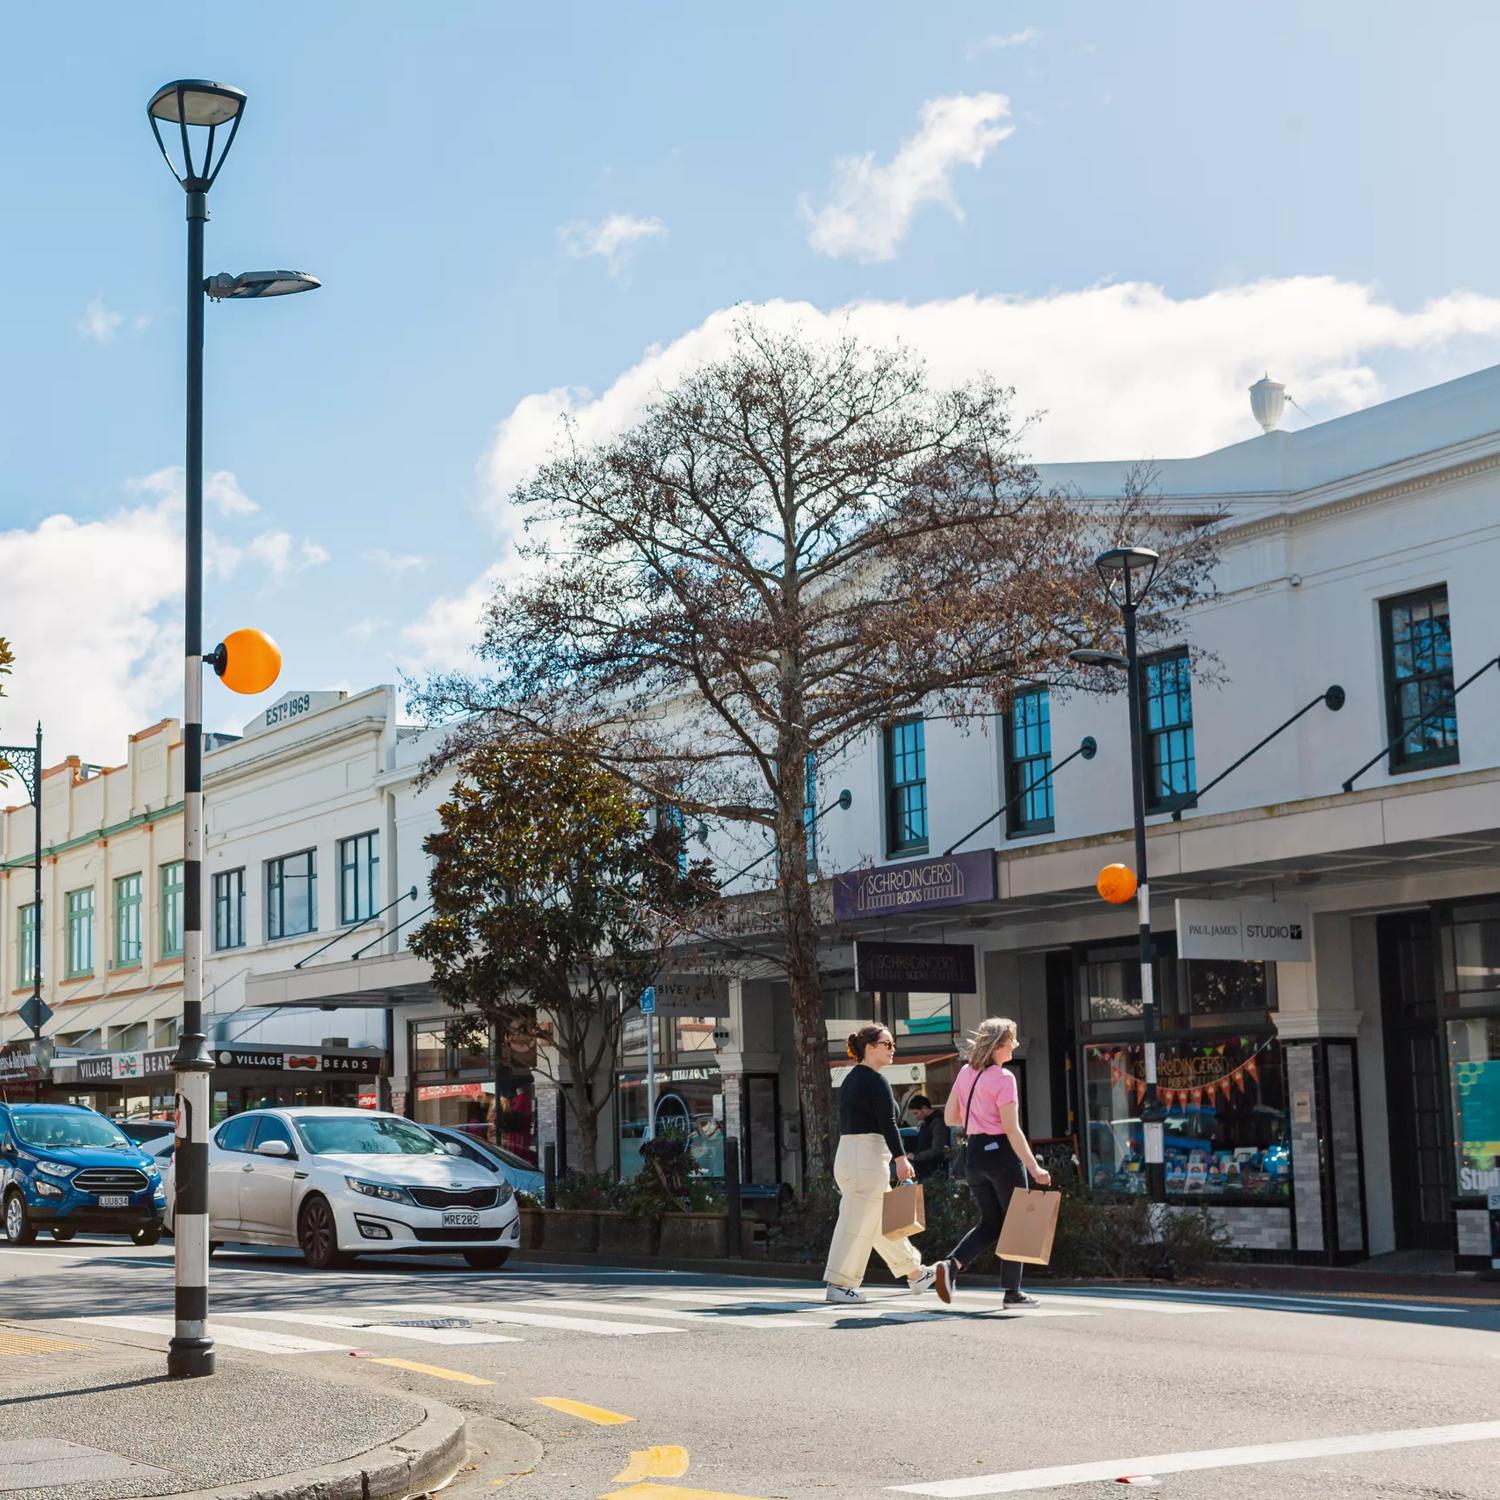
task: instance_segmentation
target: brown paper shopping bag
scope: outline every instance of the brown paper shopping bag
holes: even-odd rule
[[[923,1189],[919,1183],[903,1183],[887,1191],[883,1200],[882,1231],[885,1237],[894,1239],[921,1232],[925,1229],[925,1207]]]
[[[1041,1265],[1049,1264],[1060,1208],[1061,1194],[1056,1191],[1015,1191],[1011,1198],[995,1253],[1002,1259]]]

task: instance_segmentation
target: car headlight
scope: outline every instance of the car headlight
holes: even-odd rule
[[[347,1175],[345,1180],[350,1189],[358,1193],[387,1201],[402,1203],[410,1203],[414,1201],[406,1188],[388,1184],[358,1179]]]
[[[65,1197],[64,1189],[50,1182],[44,1181],[37,1181],[34,1186],[38,1194],[47,1197]]]
[[[498,1184],[497,1205],[509,1202],[515,1195],[513,1186],[508,1182],[503,1180]]]
[[[36,1164],[39,1172],[58,1178],[67,1178],[72,1176],[77,1169],[69,1165],[43,1160],[39,1160]]]

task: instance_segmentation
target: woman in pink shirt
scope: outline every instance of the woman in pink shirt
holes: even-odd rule
[[[1008,1018],[989,1018],[981,1023],[970,1044],[968,1060],[959,1073],[945,1106],[944,1119],[949,1126],[962,1128],[966,1134],[965,1175],[981,1212],[981,1222],[970,1229],[945,1261],[937,1262],[935,1288],[941,1300],[950,1303],[959,1272],[982,1252],[995,1247],[1013,1191],[1027,1189],[1027,1173],[1042,1187],[1051,1183],[1050,1174],[1038,1164],[1019,1122],[1017,1082],[1006,1067],[1018,1043],[1017,1026]],[[1036,1300],[1020,1291],[1022,1262],[1001,1261],[1005,1306],[1036,1306]]]

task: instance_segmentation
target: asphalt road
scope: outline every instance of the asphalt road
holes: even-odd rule
[[[1040,1292],[1040,1309],[1006,1314],[995,1292],[963,1292],[953,1307],[877,1282],[867,1309],[825,1308],[818,1285],[704,1275],[512,1265],[487,1275],[444,1261],[363,1261],[354,1270],[314,1274],[287,1256],[226,1250],[213,1259],[213,1329],[224,1355],[431,1396],[468,1411],[481,1452],[446,1496],[637,1496],[654,1500],[867,1500],[904,1494],[1085,1496],[1122,1493],[1121,1477],[1156,1478],[1159,1493],[1175,1497],[1497,1500],[1500,1495],[1500,1305],[1451,1299],[1141,1292]],[[116,1339],[163,1351],[170,1333],[172,1248],[77,1242],[0,1250],[0,1315],[50,1332]]]

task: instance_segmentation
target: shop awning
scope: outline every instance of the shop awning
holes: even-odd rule
[[[434,997],[431,964],[406,951],[394,954],[249,975],[246,979],[244,1009],[316,1008],[321,1009],[369,1008],[386,1009],[406,1003],[430,1003]]]

